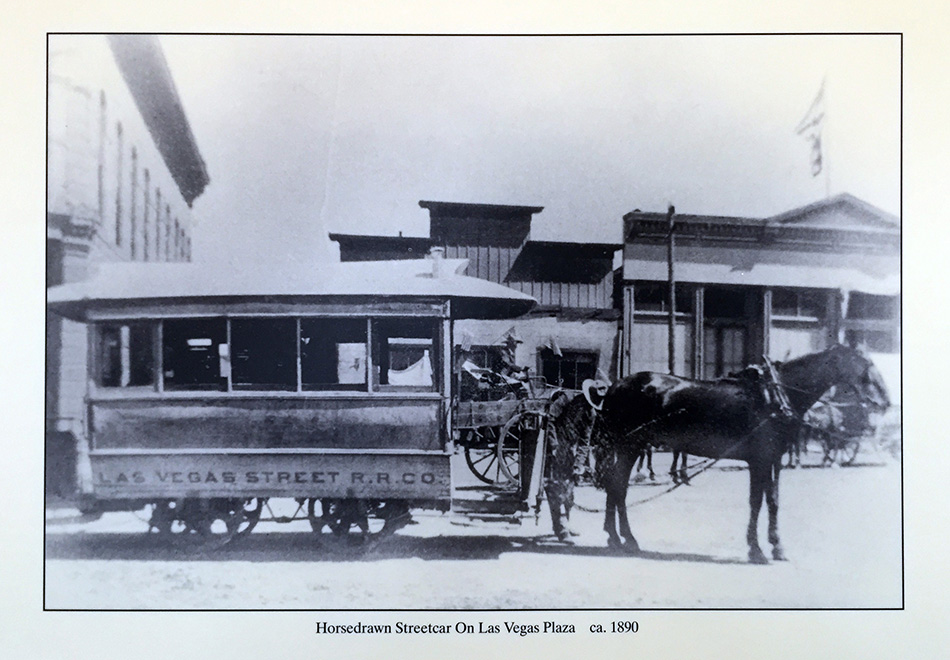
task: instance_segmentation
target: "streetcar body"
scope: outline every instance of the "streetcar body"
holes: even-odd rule
[[[336,264],[304,273],[242,272],[229,278],[204,276],[200,268],[187,264],[161,265],[121,264],[105,268],[92,281],[53,288],[48,296],[51,309],[88,325],[87,466],[86,495],[98,509],[138,508],[146,504],[180,510],[186,501],[233,511],[241,503],[275,497],[310,500],[311,519],[326,517],[312,503],[358,503],[361,511],[382,507],[449,509],[452,501],[452,320],[458,318],[502,318],[526,312],[535,301],[508,288],[459,274],[466,262],[436,258],[427,260]]]

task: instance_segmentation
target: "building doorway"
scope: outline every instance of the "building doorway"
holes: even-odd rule
[[[749,362],[749,292],[739,288],[707,287],[704,293],[703,350],[703,370],[702,377],[711,379],[721,377],[744,368]]]

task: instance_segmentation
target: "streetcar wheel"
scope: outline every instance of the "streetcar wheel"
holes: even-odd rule
[[[178,548],[197,550],[209,550],[223,546],[233,539],[238,533],[246,519],[243,500],[219,498],[213,499],[200,499],[189,498],[159,501],[154,505],[149,529],[154,529],[163,538],[175,544]]]
[[[242,506],[243,514],[235,533],[235,537],[245,537],[251,534],[259,521],[266,498],[250,498],[244,500]]]
[[[322,542],[327,541],[342,548],[357,547],[368,548],[411,522],[407,503],[400,501],[375,501],[354,499],[312,498],[308,502],[308,519],[314,532]]]

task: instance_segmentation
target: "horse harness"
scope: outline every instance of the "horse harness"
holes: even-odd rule
[[[780,377],[773,363],[764,355],[764,362],[763,366],[754,366],[745,371],[755,372],[755,376],[747,379],[759,385],[759,393],[767,408],[773,409],[729,449],[738,447],[768,422],[776,419],[787,422],[796,421],[803,422],[802,418],[793,409]],[[628,438],[648,427],[677,415],[685,413],[685,409],[681,408],[655,418],[624,434]],[[627,505],[628,509],[654,500],[682,486],[681,481],[660,492]],[[722,458],[711,458],[702,463],[690,479],[712,468]],[[592,417],[592,422],[585,441],[585,447],[589,450],[593,428],[597,413],[595,408]],[[589,512],[597,512],[601,511],[574,505],[583,510]]]

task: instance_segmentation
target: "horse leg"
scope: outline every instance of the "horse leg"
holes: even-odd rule
[[[646,479],[641,473],[644,463],[647,458],[646,449],[639,454],[639,455],[636,461],[636,474],[634,478],[635,483],[639,483]]]
[[[681,455],[680,482],[685,485],[690,485],[690,480],[687,471],[687,467],[688,453],[684,451]]]
[[[781,460],[779,459],[772,467],[770,471],[770,478],[767,485],[765,494],[769,517],[768,537],[769,542],[772,546],[772,555],[774,560],[787,560],[781,545],[778,533],[778,523],[777,519],[779,504],[779,479],[781,467]]]
[[[750,517],[747,532],[747,541],[749,548],[749,561],[758,564],[769,563],[758,543],[757,524],[762,502],[765,480],[769,475],[762,466],[750,462]]]
[[[620,535],[625,539],[624,550],[631,553],[637,553],[640,549],[638,544],[630,529],[625,502],[629,483],[629,475],[633,465],[625,461],[618,466],[619,475],[618,486],[620,487],[619,494],[615,502],[619,516],[619,529]]]
[[[677,470],[677,464],[680,452],[674,449],[672,454],[673,454],[671,466],[669,474],[674,484],[680,484],[680,476]]]
[[[604,529],[608,536],[608,547],[614,549],[621,549],[623,544],[616,531],[616,521],[615,517],[616,507],[616,500],[613,491],[612,484],[608,483],[607,486]]]
[[[646,456],[648,473],[650,481],[655,481],[655,474],[652,465],[652,447],[648,445],[644,448],[644,450]]]

